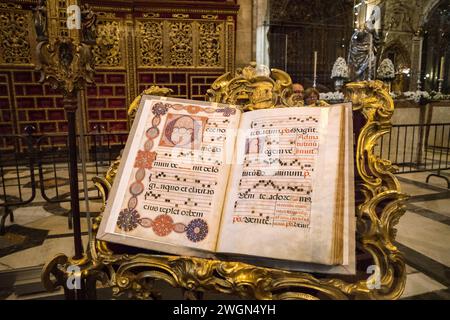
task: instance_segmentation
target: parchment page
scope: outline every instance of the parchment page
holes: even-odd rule
[[[355,237],[356,227],[355,197],[354,178],[354,137],[353,128],[352,105],[348,104],[345,109],[346,120],[347,124],[345,128],[346,130],[346,158],[344,168],[345,172],[344,175],[346,179],[345,182],[345,195],[344,218],[344,263],[349,274],[354,274],[356,270],[356,241]]]
[[[339,142],[344,133],[340,127],[343,106],[321,108],[294,108],[254,111],[242,115],[239,134],[237,139],[235,163],[232,170],[232,177],[227,190],[227,201],[223,216],[217,252],[249,255],[279,259],[330,264],[333,239],[333,220],[336,202],[336,190],[338,175],[338,160]]]
[[[145,99],[139,110],[119,168],[119,172],[108,200],[99,235],[100,239],[161,251],[179,254],[193,254],[182,247],[211,251],[215,249],[217,234],[228,175],[233,153],[235,132],[239,122],[240,111],[227,105],[214,106],[209,103],[155,97]]]

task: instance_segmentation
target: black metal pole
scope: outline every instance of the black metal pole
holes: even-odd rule
[[[81,259],[83,256],[83,248],[81,232],[80,212],[79,201],[78,174],[78,169],[76,131],[76,112],[77,106],[76,93],[73,93],[64,97],[64,105],[66,112],[68,123],[68,136],[69,174],[70,188],[71,206],[71,210],[73,222],[74,243],[75,253],[74,259]]]

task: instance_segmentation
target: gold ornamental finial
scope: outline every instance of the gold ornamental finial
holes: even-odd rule
[[[244,111],[273,108],[278,107],[286,107],[287,97],[291,91],[292,81],[289,75],[283,71],[276,69],[268,70],[267,67],[261,68],[253,61],[249,65],[241,69],[237,69],[234,76],[229,73],[224,74],[215,81],[207,92],[207,99],[213,102],[240,105]]]

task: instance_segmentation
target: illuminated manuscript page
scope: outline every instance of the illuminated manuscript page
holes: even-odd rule
[[[229,171],[233,154],[236,130],[239,123],[240,111],[230,106],[166,98],[144,96],[124,153],[105,211],[105,216],[99,232],[100,239],[178,254],[194,254],[189,248],[214,251],[215,247]]]
[[[224,210],[217,248],[218,252],[327,264],[332,264],[333,224],[336,207],[336,193],[338,174],[340,139],[344,136],[340,129],[344,107],[340,105],[326,108],[292,108],[255,111],[242,115],[236,146],[235,160],[227,192],[227,200]]]

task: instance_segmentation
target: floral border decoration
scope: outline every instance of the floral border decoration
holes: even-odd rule
[[[213,113],[221,113],[226,117],[236,114],[236,109],[229,107],[220,108],[206,107],[158,102],[152,108],[153,117],[151,122],[152,126],[146,130],[146,135],[147,139],[143,146],[143,150],[138,150],[134,165],[134,168],[138,169],[135,174],[135,182],[132,183],[129,189],[131,196],[128,202],[127,207],[120,212],[116,223],[118,228],[126,232],[130,232],[136,229],[140,226],[144,228],[150,228],[158,236],[163,237],[168,236],[171,232],[182,233],[186,233],[186,237],[192,242],[199,242],[206,238],[208,231],[208,225],[205,220],[197,218],[192,220],[186,225],[182,223],[175,223],[172,218],[167,214],[159,215],[153,219],[141,217],[136,208],[138,204],[138,196],[144,192],[144,186],[143,181],[146,175],[146,170],[151,170],[154,162],[157,158],[157,153],[152,150],[154,146],[154,141],[160,134],[159,126],[162,118],[171,109],[178,111],[184,109],[190,114],[196,114],[200,112]]]

